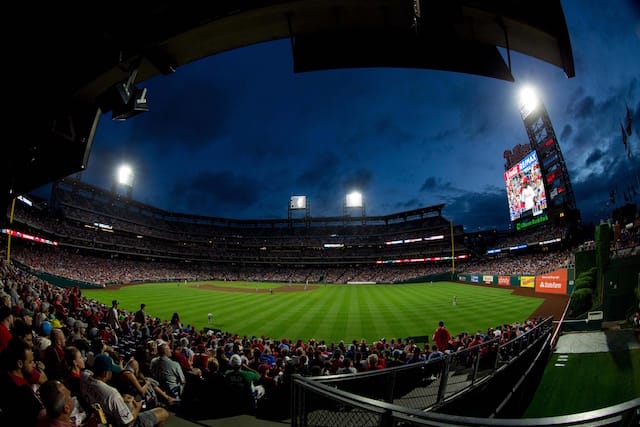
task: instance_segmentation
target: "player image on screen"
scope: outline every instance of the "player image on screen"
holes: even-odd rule
[[[531,215],[536,216],[542,213],[547,207],[546,195],[542,176],[536,152],[535,151],[530,153],[526,156],[517,164],[504,173],[511,222],[525,216]]]

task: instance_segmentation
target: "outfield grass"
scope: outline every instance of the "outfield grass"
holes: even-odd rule
[[[559,356],[555,353],[547,365],[541,383],[537,389],[535,397],[523,416],[529,418],[564,415],[599,409],[640,397],[640,350],[631,350],[594,353],[570,354],[564,367],[555,366]]]
[[[213,313],[214,319],[212,327],[239,334],[306,340],[313,338],[330,342],[365,338],[369,341],[385,338],[432,334],[439,320],[443,320],[452,334],[464,331],[472,332],[501,324],[525,320],[541,305],[542,299],[512,295],[511,290],[446,282],[399,285],[322,285],[304,290],[304,284],[249,283],[245,282],[207,282],[180,284],[174,282],[126,286],[119,289],[83,290],[85,296],[99,300],[109,306],[114,298],[119,300],[121,309],[136,311],[141,303],[145,303],[148,315],[168,320],[174,312],[178,312],[184,325],[190,324],[199,329],[207,326],[207,312]],[[452,301],[454,294],[457,298],[457,305],[453,306]],[[227,288],[244,288],[243,291]],[[273,288],[273,294],[269,294],[269,288]]]

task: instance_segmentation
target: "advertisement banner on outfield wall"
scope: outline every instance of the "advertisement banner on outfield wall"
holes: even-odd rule
[[[529,288],[534,288],[535,286],[535,276],[521,276],[520,281],[520,287]]]
[[[552,272],[537,276],[536,277],[535,284],[536,292],[559,294],[567,294],[567,269],[561,269]]]
[[[472,275],[471,278],[471,282],[474,283],[478,283],[479,281],[479,276],[475,275]]]
[[[482,279],[483,283],[490,284],[494,283],[493,282],[493,275],[483,275]]]
[[[510,276],[498,276],[498,286],[510,287]]]

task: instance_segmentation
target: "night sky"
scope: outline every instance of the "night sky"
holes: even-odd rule
[[[385,215],[445,202],[444,216],[471,231],[490,228],[507,229],[509,218],[504,180],[504,150],[528,141],[518,108],[518,90],[526,84],[536,87],[548,111],[566,161],[583,222],[598,222],[623,203],[625,191],[636,205],[640,199],[640,2],[633,0],[570,0],[563,3],[573,50],[576,76],[568,79],[559,67],[512,52],[512,71],[517,83],[444,71],[385,68],[335,70],[294,74],[289,40],[281,40],[223,53],[178,68],[176,73],[137,84],[147,88],[150,111],[124,122],[113,122],[109,114],[102,116],[83,180],[110,190],[118,164],[127,163],[134,169],[133,198],[168,211],[240,219],[286,218],[290,195],[307,195],[313,217],[342,215],[344,197],[350,190],[362,191],[367,215]],[[624,123],[627,105],[633,113],[633,133],[628,139],[632,158],[625,153],[619,124]],[[634,197],[630,187],[634,185],[638,195]]]

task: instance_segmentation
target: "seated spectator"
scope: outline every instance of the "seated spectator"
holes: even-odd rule
[[[152,375],[159,383],[161,388],[169,395],[175,398],[180,398],[184,389],[186,381],[184,373],[179,363],[170,358],[172,352],[169,343],[158,338],[157,344],[159,355],[151,361],[150,368]]]
[[[206,370],[210,356],[209,352],[207,352],[205,344],[201,344],[203,343],[197,345],[196,351],[193,357],[193,367],[200,369],[203,374]]]
[[[48,379],[44,371],[45,369],[44,363],[39,360],[39,350],[34,348],[33,331],[22,319],[19,318],[15,320],[11,333],[12,333],[14,339],[18,339],[24,342],[26,346],[34,350],[34,359],[36,359],[36,369],[33,369],[31,373],[31,377],[26,380],[31,384],[42,384],[48,380]]]
[[[65,385],[71,392],[73,396],[80,396],[80,388],[81,374],[85,367],[85,362],[80,350],[73,346],[67,346],[64,351],[64,357],[66,368],[65,373],[63,376],[62,380]]]
[[[13,325],[14,319],[13,315],[11,311],[10,307],[4,305],[0,305],[0,355],[7,348],[8,344],[12,337],[12,335],[10,331]]]
[[[120,375],[120,381],[123,388],[121,392],[125,394],[130,394],[140,398],[146,402],[146,408],[150,409],[160,405],[160,400],[170,406],[176,404],[176,399],[170,396],[160,388],[158,381],[152,378],[143,376],[139,368],[139,363],[135,358],[131,358],[124,367]]]
[[[44,408],[30,383],[27,379],[31,377],[35,364],[32,349],[19,339],[11,339],[2,355],[3,363],[0,375],[0,412],[2,416],[3,426],[31,426],[35,425],[37,418],[44,413]]]
[[[71,392],[64,384],[56,380],[49,380],[40,387],[38,392],[41,400],[46,410],[46,416],[40,418],[38,422],[38,427],[74,427],[82,424],[82,420],[86,419],[86,413],[81,411],[79,412]]]
[[[88,326],[88,324],[80,320],[75,320],[72,327],[73,329],[67,338],[67,344],[72,345],[79,349],[83,354],[83,355],[91,349],[91,343],[86,337],[86,329]]]
[[[44,362],[45,364],[47,377],[51,380],[62,380],[65,373],[64,351],[66,340],[65,336],[62,330],[57,328],[54,328],[51,333],[52,340],[50,346],[44,351]]]
[[[250,412],[254,411],[256,407],[256,400],[264,395],[265,391],[263,386],[257,385],[260,378],[257,372],[251,369],[242,362],[242,358],[238,355],[234,353],[229,360],[229,369],[224,373],[225,383],[230,394],[231,401],[228,403],[238,405],[233,409],[244,409]]]
[[[117,426],[148,427],[164,425],[170,415],[164,408],[154,408],[147,411],[141,411],[142,401],[136,401],[132,395],[121,395],[119,391],[107,383],[112,379],[114,373],[118,375],[122,371],[121,367],[115,364],[109,355],[103,353],[95,357],[93,368],[93,375],[87,371],[83,372],[81,387],[83,399],[90,405],[96,403],[100,404],[109,422]]]
[[[437,345],[434,344],[431,349],[431,352],[428,357],[427,360],[437,359],[443,357],[444,357],[444,353],[441,351],[440,350]]]
[[[179,363],[182,369],[185,374],[192,374],[200,377],[202,374],[201,369],[193,367],[191,363],[183,351],[184,349],[184,343],[183,339],[187,338],[183,338],[180,340],[175,342],[175,346],[171,355],[171,359]]]
[[[366,370],[380,370],[385,368],[384,361],[379,359],[378,355],[375,353],[371,353],[367,358],[367,363]]]
[[[350,358],[346,357],[343,361],[343,366],[337,369],[336,373],[338,374],[342,374],[357,373],[357,369],[353,366],[352,360]]]

